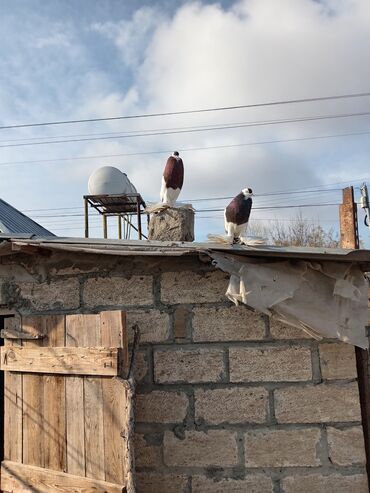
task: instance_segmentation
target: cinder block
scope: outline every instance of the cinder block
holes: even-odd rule
[[[305,466],[310,467],[320,465],[320,461],[317,457],[316,450],[320,440],[320,429],[279,430],[251,431],[245,434],[245,459],[246,467],[292,467]]]
[[[217,382],[222,381],[224,369],[223,353],[223,349],[201,349],[185,350],[181,349],[179,350],[155,351],[154,356],[154,377],[156,382],[161,383],[174,383],[179,382],[194,383]]]
[[[350,382],[342,385],[337,384],[325,385],[310,385],[302,387],[292,387],[280,389],[274,391],[275,399],[275,414],[276,418],[279,423],[309,423],[332,422],[340,422],[361,421],[361,416],[358,387],[356,382]]]
[[[302,347],[271,347],[251,348],[233,347],[229,349],[230,369],[230,379],[232,382],[263,381],[306,381],[312,379],[312,374],[311,353],[310,349]]]
[[[156,213],[150,214],[150,219],[148,233],[148,240],[167,241],[185,241],[190,242],[194,241],[194,210],[186,207],[172,207]]]
[[[266,420],[268,405],[268,391],[263,388],[254,388],[232,387],[234,388],[223,389],[195,390],[195,415],[197,420],[202,420],[209,424],[232,423],[232,424],[241,423],[264,423]]]
[[[194,303],[215,302],[226,301],[225,294],[228,286],[229,276],[222,271],[216,270],[203,273],[189,271],[173,272],[166,272],[162,274],[161,287],[161,299],[164,304],[179,304]]]
[[[135,433],[134,441],[135,463],[135,467],[159,467],[162,465],[161,452],[161,445],[159,444],[151,443],[150,437],[148,438],[144,435],[139,433]]]
[[[193,309],[193,340],[196,342],[234,341],[263,340],[265,333],[265,322],[261,315],[247,309],[243,306],[229,306],[231,307],[206,308],[201,307]]]
[[[173,329],[175,340],[184,340],[188,338],[188,320],[190,313],[189,307],[184,306],[180,306],[175,309],[173,317]]]
[[[366,460],[365,454],[363,430],[361,426],[348,428],[343,430],[332,427],[328,427],[327,432],[329,451],[329,456],[331,460],[335,465],[344,466],[350,466],[356,464],[365,464]]]
[[[133,332],[131,328],[134,324],[138,324],[140,331],[140,343],[158,343],[167,341],[169,337],[169,314],[153,309],[145,310],[127,311],[127,323],[129,338],[129,342],[132,342],[133,338]]]
[[[324,379],[332,380],[333,379],[352,379],[357,377],[356,360],[354,347],[351,345],[343,343],[324,343],[319,346],[321,369],[322,375]]]
[[[188,479],[185,475],[165,474],[156,474],[148,472],[140,472],[136,474],[137,482],[137,489],[138,493],[185,493],[188,491],[187,487],[188,483]]]
[[[133,276],[128,279],[120,277],[88,278],[84,285],[83,298],[84,304],[91,307],[98,306],[116,306],[123,305],[127,306],[136,305],[149,305],[153,303],[153,281],[152,276]]]
[[[178,438],[171,432],[165,432],[164,443],[164,461],[167,466],[178,467],[229,467],[234,466],[238,463],[237,454],[237,448],[236,433],[229,430],[208,430],[207,433],[195,431],[185,431],[184,438]]]
[[[22,304],[25,300],[32,309],[41,311],[46,310],[53,310],[74,309],[78,308],[80,304],[79,295],[79,281],[75,278],[57,280],[50,283],[46,282],[38,283],[20,283],[16,286],[19,290],[17,304]]]
[[[239,480],[227,478],[223,479],[215,479],[199,476],[192,477],[192,493],[268,493],[272,493],[273,489],[271,478],[263,475],[249,475],[244,479]]]
[[[136,399],[136,422],[153,423],[180,423],[185,419],[188,406],[188,399],[185,393],[179,392],[154,391],[146,394],[137,394]]]
[[[270,317],[270,333],[273,338],[278,340],[283,339],[312,339],[312,337],[306,333],[306,332],[299,328],[291,326],[279,321],[272,317]]]
[[[346,476],[338,474],[323,475],[315,474],[302,476],[298,475],[291,477],[287,477],[281,480],[282,488],[282,493],[364,493],[368,493],[367,478],[365,474],[358,474]]]

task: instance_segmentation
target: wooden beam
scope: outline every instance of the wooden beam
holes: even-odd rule
[[[75,491],[101,493],[125,493],[126,489],[125,485],[120,485],[100,480],[77,476],[61,472],[18,463],[10,461],[3,461],[1,465],[1,490],[5,493],[10,493],[14,492],[21,493],[29,493],[33,492],[42,493],[58,492],[59,493],[68,493]]]
[[[368,371],[369,361],[369,351],[355,346],[356,363],[361,411],[366,457],[366,464],[369,488],[370,493],[370,387]],[[343,202],[340,206],[340,228],[341,248],[359,249],[358,221],[357,214],[357,205],[354,199],[354,191],[352,186],[343,189]]]
[[[17,339],[34,340],[41,339],[45,337],[43,334],[32,334],[25,332],[9,329],[4,329],[0,331],[0,337],[6,339]]]
[[[110,348],[98,347],[94,348],[82,347],[4,347],[1,347],[1,370],[8,371],[16,371],[36,373],[84,375],[116,376],[120,374],[123,363],[123,352],[121,348]]]
[[[343,190],[343,202],[340,206],[340,237],[341,247],[347,249],[359,249],[359,242],[357,220],[357,205],[354,200],[354,194],[353,187],[348,187]]]

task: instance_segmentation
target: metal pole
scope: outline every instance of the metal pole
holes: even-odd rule
[[[368,373],[369,354],[367,350],[355,346],[355,350],[359,392],[365,446],[366,454],[366,464],[368,479],[370,485],[370,387]],[[340,208],[340,226],[341,244],[342,248],[359,249],[358,225],[357,210],[357,204],[355,204],[353,187],[348,187],[343,190],[343,202]]]
[[[88,238],[89,236],[89,227],[88,210],[88,201],[85,197],[84,199],[84,205],[85,223],[85,238]]]
[[[104,237],[106,240],[108,236],[107,229],[107,217],[104,213],[103,215],[103,229]]]
[[[122,220],[121,215],[118,215],[118,235],[119,239],[122,239]]]
[[[141,218],[140,201],[139,197],[137,197],[137,214],[138,228],[138,232],[139,240],[143,239],[142,238],[142,231]]]

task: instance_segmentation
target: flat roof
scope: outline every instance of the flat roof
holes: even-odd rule
[[[271,245],[246,246],[238,245],[226,245],[209,242],[200,243],[196,242],[166,242],[146,240],[127,240],[61,237],[35,237],[31,235],[10,235],[0,234],[0,256],[8,255],[20,252],[37,253],[39,249],[44,250],[123,256],[180,256],[216,252],[235,255],[241,257],[254,257],[274,259],[321,260],[342,262],[361,263],[366,269],[370,269],[370,250],[356,250],[337,248],[295,247],[283,247]]]

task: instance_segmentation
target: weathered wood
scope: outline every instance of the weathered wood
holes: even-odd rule
[[[356,364],[362,420],[366,458],[366,465],[369,487],[370,492],[370,386],[368,374],[369,356],[369,351],[355,346]],[[358,221],[357,214],[357,205],[354,200],[354,192],[353,187],[348,187],[343,190],[343,203],[340,207],[340,224],[341,248],[350,248],[359,249]]]
[[[125,429],[126,390],[122,380],[115,375],[125,375],[128,364],[128,348],[124,313],[116,311],[92,315],[70,315],[26,317],[15,328],[33,339],[6,341],[6,346],[1,351],[1,365],[6,368],[5,377],[9,379],[11,390],[16,392],[15,396],[6,391],[6,423],[5,458],[16,463],[14,467],[23,467],[27,469],[21,479],[16,474],[12,475],[7,471],[5,492],[22,491],[43,493],[47,491],[105,492],[116,491],[126,491],[122,485],[126,485],[126,475],[127,447]],[[68,477],[74,477],[83,482],[70,484]],[[103,367],[103,379],[100,371],[96,370],[97,364]],[[115,365],[115,372],[110,363],[113,358]],[[109,489],[111,485],[120,489]],[[35,334],[43,337],[34,339]],[[4,328],[12,328],[11,323]]]
[[[118,379],[102,379],[104,423],[104,439],[105,461],[105,479],[108,481],[121,483],[125,477],[125,465],[124,461],[125,457],[126,445],[124,435],[126,400],[126,393],[124,388]],[[117,311],[118,312],[103,312],[100,314],[101,320],[101,336],[102,344],[111,344],[123,347],[127,345],[125,326],[126,321],[125,314]]]
[[[8,371],[18,371],[36,373],[65,374],[74,375],[90,375],[115,376],[119,373],[121,353],[120,348],[105,348],[107,347],[89,348],[45,347],[41,348],[15,347],[11,348],[7,347],[1,347],[1,370]]]
[[[104,480],[105,476],[104,465],[105,464],[104,439],[103,400],[101,378],[96,378],[86,377],[84,380],[84,405],[85,427],[86,469],[86,476],[93,478]],[[85,320],[86,328],[83,340],[84,345],[89,346],[101,346],[101,326],[100,315],[93,315]]]
[[[25,374],[23,377],[23,462],[32,465],[44,467],[44,423],[43,418],[44,410],[43,375]],[[22,330],[31,334],[45,334],[47,325],[55,319],[48,317],[27,316],[22,319]],[[16,351],[27,350],[38,350],[43,343],[42,340],[22,340],[22,347],[11,348]],[[3,361],[3,355],[0,360]]]
[[[13,330],[15,329],[2,329],[0,333],[0,337],[6,339],[15,339],[34,340],[41,339],[45,336],[44,335],[38,334],[35,335],[24,332]]]
[[[83,401],[84,397],[83,380],[81,377],[68,377],[66,383],[66,419],[67,429],[66,436],[67,458],[67,472],[78,475],[85,476],[85,447],[84,424],[84,408]]]
[[[115,484],[104,481],[91,479],[56,471],[9,461],[4,461],[1,466],[1,490],[7,493],[11,493],[15,492],[20,493],[69,493],[73,492],[86,493],[123,493],[126,491],[125,484]]]
[[[67,449],[67,472],[73,474],[85,476],[85,438],[84,415],[84,378],[71,376],[66,379],[66,409],[67,431],[66,435]],[[89,326],[89,321],[97,319],[91,315],[84,316],[82,315],[70,315],[66,317],[66,346],[71,347],[83,346],[83,339]]]
[[[22,374],[7,372],[4,375],[4,458],[10,460],[21,462],[22,460]],[[4,343],[4,347],[12,347],[21,345],[21,341],[17,340],[9,340],[5,339]],[[13,327],[13,320],[9,318],[4,320],[4,325],[5,329]]]
[[[62,376],[43,375],[44,393],[44,411],[43,415],[44,433],[44,464],[45,468],[60,471],[66,471],[66,447],[65,438],[66,430],[65,395],[65,378]],[[57,346],[64,346],[65,342],[65,316],[54,316],[53,318],[48,317],[47,331],[43,344],[50,347]]]
[[[354,201],[354,194],[353,187],[348,187],[343,190],[343,202],[340,206],[340,239],[341,247],[347,249],[359,249],[359,242],[357,220],[357,205]]]
[[[127,376],[129,365],[128,336],[126,328],[126,312],[118,311],[104,311],[100,313],[101,335],[101,345],[107,347],[116,347],[121,348],[120,368],[119,369],[118,375],[124,378]]]

